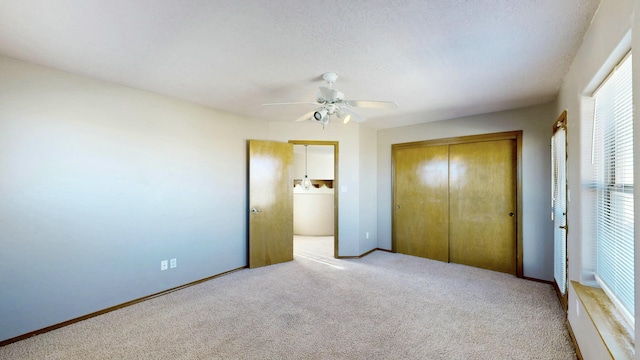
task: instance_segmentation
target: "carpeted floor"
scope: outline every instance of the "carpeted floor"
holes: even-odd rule
[[[332,237],[328,248],[310,238],[305,245],[295,247],[295,261],[257,269],[238,271],[207,282],[156,298],[0,348],[0,359],[576,359],[564,322],[564,316],[551,285],[519,279],[506,274],[398,254],[377,251],[361,259],[341,260],[332,258]]]

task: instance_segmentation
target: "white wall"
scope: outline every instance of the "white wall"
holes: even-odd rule
[[[539,106],[443,121],[432,122],[406,127],[378,131],[377,157],[378,187],[378,248],[391,249],[392,196],[391,149],[392,144],[452,137],[520,130],[523,130],[522,161],[523,178],[522,182],[523,198],[523,266],[524,276],[538,279],[553,280],[553,241],[549,199],[550,183],[550,150],[551,124],[559,116],[553,103]]]
[[[332,189],[317,189],[313,188],[305,190],[298,186],[294,191],[293,210],[294,208],[293,221],[293,230],[295,235],[320,236],[333,236],[335,231],[334,224],[334,194]]]
[[[640,48],[640,27],[633,23],[634,10],[640,2],[632,0],[603,0],[586,34],[569,72],[559,92],[557,111],[568,109],[568,184],[571,196],[568,206],[568,222],[569,228],[568,239],[569,279],[577,281],[588,280],[583,273],[583,267],[587,266],[589,253],[586,247],[582,247],[582,240],[590,236],[590,199],[587,189],[591,177],[590,173],[591,114],[586,111],[585,100],[581,96],[590,94],[596,85],[600,83],[630,46]],[[576,300],[575,291],[570,287],[568,317],[580,348],[590,349],[583,353],[584,359],[603,359],[609,356],[602,345],[601,340],[585,313]],[[640,69],[640,56],[634,55],[634,110],[640,102],[640,76],[636,69]],[[638,276],[640,275],[636,261],[636,299],[639,298]],[[634,128],[634,142],[638,145],[638,126]],[[635,158],[639,158],[638,146],[635,146]],[[636,216],[635,228],[638,232],[639,221]],[[638,253],[638,236],[636,235],[636,256]],[[640,339],[636,331],[636,345]],[[636,315],[638,312],[638,301],[636,301]],[[639,200],[636,195],[636,209]],[[640,359],[640,351],[635,357]]]
[[[307,169],[309,178],[313,180],[319,179],[322,180],[330,180],[334,179],[334,155],[331,153],[312,153],[313,149],[313,146],[309,146],[307,158]],[[294,153],[294,179],[300,179],[304,178],[305,172],[305,162],[304,145],[294,145],[294,151],[302,151]],[[331,146],[323,146],[325,147],[334,148]]]

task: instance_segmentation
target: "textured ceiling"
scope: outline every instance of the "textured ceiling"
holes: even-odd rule
[[[598,6],[598,0],[344,0],[340,1],[274,0],[269,1],[117,0],[0,0],[0,54],[83,75],[179,98],[259,119],[275,121],[292,121],[313,108],[305,105],[265,107],[261,103],[314,101],[323,72],[338,72],[339,78],[335,85],[348,99],[393,100],[401,106],[395,110],[362,110],[372,128],[386,128],[534,105],[553,100]]]

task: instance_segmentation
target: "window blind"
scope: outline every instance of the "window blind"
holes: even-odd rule
[[[593,95],[596,101],[595,110],[594,143],[594,161],[596,197],[596,278],[615,303],[619,305],[632,324],[634,323],[634,208],[633,175],[633,116],[631,55],[629,54],[614,70]]]

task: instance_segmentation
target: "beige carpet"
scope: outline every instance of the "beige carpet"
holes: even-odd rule
[[[575,359],[575,353],[564,324],[563,313],[550,285],[518,279],[510,275],[403,255],[377,251],[361,259],[340,260],[309,250],[313,247],[326,248],[316,243],[308,248],[296,246],[295,261],[263,268],[238,271],[222,277],[0,348],[0,359]]]

